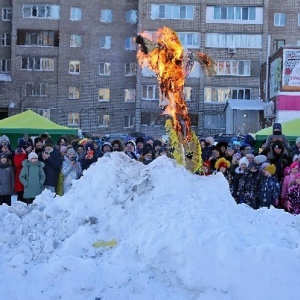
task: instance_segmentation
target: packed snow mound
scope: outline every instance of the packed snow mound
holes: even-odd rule
[[[300,275],[300,217],[296,217],[277,209],[262,209],[255,211],[245,205],[236,205],[230,194],[227,182],[221,174],[205,177],[192,174],[167,157],[160,157],[147,166],[133,160],[122,153],[113,153],[100,159],[86,171],[81,179],[74,182],[74,188],[62,197],[55,197],[47,189],[28,207],[19,201],[11,207],[4,205],[0,207],[0,254],[2,258],[0,262],[0,289],[1,299],[29,299],[33,300],[48,299],[98,299],[174,299],[178,300],[197,299],[205,300],[224,299],[288,299],[300,299],[299,281]],[[104,246],[113,239],[116,243],[115,247]],[[97,241],[105,242],[99,247],[92,246]]]

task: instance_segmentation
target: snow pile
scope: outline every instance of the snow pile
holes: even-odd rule
[[[37,299],[131,299],[199,299],[203,300],[226,299],[299,299],[300,293],[298,287],[300,275],[300,218],[276,209],[262,209],[254,211],[245,205],[236,205],[229,192],[228,185],[222,175],[203,177],[191,174],[166,157],[160,157],[147,166],[129,159],[125,154],[112,153],[110,157],[104,157],[88,170],[80,180],[76,181],[73,189],[62,197],[55,197],[48,191],[44,191],[29,208],[22,203],[15,203],[12,207],[0,206],[0,254],[2,258],[0,262],[0,299]],[[102,246],[97,248],[92,245],[98,241],[108,242],[113,240],[117,242],[115,247]]]

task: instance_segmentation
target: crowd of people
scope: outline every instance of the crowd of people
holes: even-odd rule
[[[161,155],[166,155],[172,158],[172,151],[169,147],[169,143],[150,137],[139,137],[124,142],[118,139],[112,141],[102,140],[101,144],[88,138],[69,141],[66,136],[61,136],[55,143],[47,133],[43,133],[31,140],[26,133],[19,139],[17,148],[13,151],[8,137],[4,135],[0,138],[0,205],[4,203],[11,205],[11,196],[17,193],[17,200],[30,204],[45,188],[58,195],[64,195],[72,186],[72,182],[82,176],[82,172],[97,162],[98,158],[114,151],[123,152],[131,158],[146,165]],[[284,209],[294,214],[300,214],[300,137],[298,137],[294,146],[290,147],[289,141],[282,132],[281,123],[274,123],[273,128],[273,133],[261,144],[259,150],[255,152],[255,139],[248,133],[242,143],[234,137],[230,143],[220,142],[216,144],[213,137],[200,138],[200,143],[202,151],[202,168],[198,174],[208,176],[221,172],[228,181],[230,190],[237,204],[245,203],[254,209],[273,206]]]
[[[284,209],[294,214],[300,214],[300,137],[297,138],[292,148],[287,138],[282,132],[282,127],[280,123],[273,124],[273,133],[262,143],[257,151],[255,151],[255,140],[251,135],[247,134],[243,142],[241,142],[234,138],[230,143],[221,142],[215,144],[213,137],[208,137],[201,140],[203,166],[202,175],[212,175],[221,172],[228,181],[230,190],[233,197],[238,204],[245,203],[254,209],[273,206]]]
[[[4,135],[0,138],[0,205],[4,204],[11,205],[12,195],[17,194],[17,201],[22,201],[29,205],[45,188],[58,195],[62,195],[68,191],[72,186],[72,182],[80,178],[84,170],[88,169],[92,165],[101,157],[110,152],[117,151],[124,152],[132,159],[137,160],[146,165],[156,158],[161,155],[169,155],[169,151],[168,144],[149,136],[145,138],[141,137],[124,142],[118,139],[111,141],[103,141],[101,144],[90,139],[76,139],[69,141],[67,136],[61,136],[55,143],[51,138],[49,134],[43,133],[31,140],[26,133],[18,139],[18,147],[14,150],[12,149],[9,138]]]

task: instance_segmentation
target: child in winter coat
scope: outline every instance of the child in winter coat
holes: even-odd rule
[[[286,197],[286,201],[287,199],[286,206],[287,210],[291,212],[296,215],[300,214],[300,173],[298,172],[295,176],[295,181],[293,185],[289,188]]]
[[[255,162],[251,162],[253,163],[249,163],[248,170],[241,178],[239,181],[238,191],[237,194],[240,199],[241,202],[246,204],[255,209],[259,208],[258,207],[258,194],[260,178],[259,173],[259,167],[257,163]]]
[[[64,194],[71,189],[72,185],[72,181],[78,179],[82,174],[82,168],[80,162],[77,161],[77,159],[75,151],[73,148],[68,149],[68,150],[62,165],[63,183],[63,194]]]
[[[270,164],[262,170],[263,176],[260,181],[259,192],[258,191],[259,204],[258,202],[259,207],[268,207],[268,209],[271,205],[276,206],[278,205],[280,192],[280,186],[278,182],[278,180],[276,176],[274,176],[276,169],[275,165],[271,164]]]
[[[23,196],[27,204],[28,205],[32,203],[36,196],[40,194],[43,190],[43,186],[46,178],[45,173],[43,169],[45,165],[44,163],[38,160],[38,156],[35,152],[32,152],[28,155],[28,159],[25,159],[22,163],[23,168],[22,169],[19,177],[21,182],[24,186],[24,194]]]
[[[298,172],[299,171],[298,164],[297,162],[294,162],[290,165],[289,170],[290,168],[290,173],[286,175],[285,174],[284,180],[282,185],[281,194],[281,203],[283,207],[286,207],[286,195],[290,186],[291,186],[295,179],[295,176]]]
[[[10,206],[11,204],[11,196],[13,195],[14,191],[14,171],[8,160],[8,157],[6,153],[1,153],[0,156],[0,205],[4,204],[4,203]]]
[[[249,163],[247,158],[246,157],[242,157],[239,161],[239,165],[234,171],[233,177],[232,180],[232,195],[238,204],[241,203],[242,199],[241,200],[237,193],[238,191],[239,181],[241,178],[247,171]]]

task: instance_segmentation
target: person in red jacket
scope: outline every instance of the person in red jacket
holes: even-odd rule
[[[24,187],[22,183],[20,181],[19,176],[22,169],[22,163],[26,158],[27,160],[27,154],[25,150],[22,148],[20,147],[15,150],[15,154],[13,159],[13,163],[15,167],[14,181],[15,191],[17,194],[17,200],[20,201],[27,203],[26,202],[23,197],[24,191]]]

